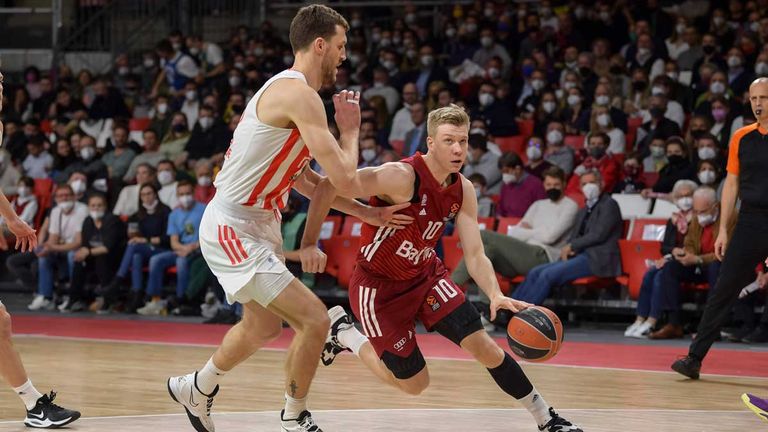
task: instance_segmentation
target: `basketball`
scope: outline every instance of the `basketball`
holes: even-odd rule
[[[556,314],[549,309],[539,306],[534,306],[514,315],[510,321],[507,329],[509,346],[515,354],[523,359],[534,362],[540,362],[545,361],[555,356],[562,345],[564,333],[562,323]]]

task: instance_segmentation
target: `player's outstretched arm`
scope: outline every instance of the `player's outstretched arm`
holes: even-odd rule
[[[336,121],[341,133],[341,140],[339,144],[328,129],[326,114],[321,100],[318,94],[309,87],[295,83],[291,83],[285,89],[286,98],[280,102],[281,106],[298,129],[305,143],[313,156],[327,174],[331,182],[338,190],[343,191],[345,196],[350,196],[349,191],[357,174],[358,156],[358,142],[360,122],[359,95],[352,92],[343,91],[334,96],[334,105],[336,109]]]
[[[37,237],[35,233],[35,230],[28,226],[15,212],[2,191],[0,191],[0,215],[4,218],[9,229],[16,237],[15,248],[25,252],[32,251],[37,245]]]
[[[494,320],[499,309],[507,309],[513,312],[517,312],[531,306],[530,304],[512,299],[504,296],[500,289],[492,264],[485,254],[477,219],[477,201],[473,185],[469,180],[461,176],[463,184],[463,200],[461,209],[457,216],[456,225],[463,251],[466,265],[470,275],[491,301],[491,320]]]

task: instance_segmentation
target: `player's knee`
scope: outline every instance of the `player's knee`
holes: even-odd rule
[[[413,396],[418,396],[426,390],[429,385],[430,380],[428,374],[425,372],[421,373],[414,377],[406,380],[398,380],[398,384],[401,390],[406,393]]]
[[[311,308],[303,318],[301,331],[308,333],[326,335],[330,326],[330,320],[326,310],[323,306]]]
[[[11,336],[11,317],[4,306],[0,303],[0,341],[10,340]]]

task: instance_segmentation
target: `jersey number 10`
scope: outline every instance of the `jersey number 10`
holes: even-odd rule
[[[437,234],[440,229],[443,225],[443,222],[428,221],[428,226],[425,230],[422,236],[423,240],[430,240],[434,238]]]

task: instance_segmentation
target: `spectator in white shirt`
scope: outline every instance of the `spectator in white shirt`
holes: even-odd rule
[[[161,186],[159,193],[159,198],[161,202],[169,207],[169,208],[174,209],[178,204],[177,192],[176,191],[178,182],[176,180],[176,168],[173,162],[169,160],[162,160],[157,167],[157,179]]]
[[[140,163],[137,168],[135,178],[137,184],[128,185],[124,186],[120,192],[118,199],[113,210],[113,214],[120,216],[129,217],[135,214],[139,208],[139,190],[140,186],[149,183],[154,183],[156,179],[156,169],[148,163]]]
[[[415,127],[411,117],[411,106],[418,101],[418,90],[415,83],[406,83],[403,87],[402,93],[403,107],[398,110],[395,114],[392,122],[391,131],[389,137],[389,143],[394,148],[399,143],[405,140],[406,133]]]
[[[201,105],[199,101],[199,96],[197,90],[197,84],[193,81],[188,81],[185,85],[183,94],[184,98],[180,111],[186,115],[190,132],[198,119],[198,115]]]
[[[495,42],[494,37],[494,31],[490,28],[485,28],[481,31],[480,38],[481,47],[477,49],[473,55],[472,60],[475,63],[479,65],[485,65],[494,57],[499,57],[502,61],[502,76],[506,76],[510,69],[512,62],[511,58],[507,50],[500,44]]]
[[[44,150],[43,143],[44,138],[41,136],[32,136],[27,144],[27,148],[28,154],[22,164],[25,175],[34,179],[39,179],[48,178],[54,162],[53,158],[48,152]]]
[[[197,35],[191,35],[186,40],[186,44],[188,48],[190,55],[199,60],[202,68],[201,73],[203,77],[207,79],[216,77],[224,73],[226,69],[224,62],[223,50],[215,43],[203,41],[201,36]],[[191,120],[190,124],[195,124]]]
[[[159,151],[160,141],[157,132],[151,129],[148,129],[143,132],[144,148],[144,152],[141,153],[134,158],[126,174],[123,179],[124,182],[128,183],[133,181],[137,174],[137,169],[140,164],[149,164],[152,168],[156,168],[160,161],[167,159],[167,155],[163,152]]]
[[[363,97],[368,100],[375,96],[380,96],[384,98],[386,102],[387,110],[390,115],[395,111],[399,103],[399,99],[400,97],[396,89],[389,84],[389,75],[386,69],[382,67],[378,67],[374,69],[373,76],[373,87],[369,88],[363,93]]]
[[[168,40],[163,40],[156,45],[156,52],[161,61],[162,68],[156,79],[150,97],[156,97],[163,81],[166,81],[170,91],[175,95],[182,91],[187,81],[194,79],[199,73],[199,69],[192,58],[188,55],[179,50],[175,49]]]

